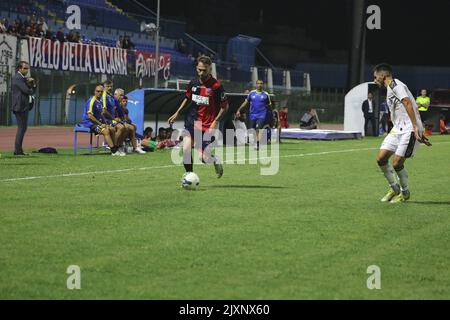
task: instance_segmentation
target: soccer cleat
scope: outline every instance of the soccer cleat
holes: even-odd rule
[[[402,192],[391,199],[390,203],[398,203],[407,201],[410,197],[410,193],[409,190],[402,190]]]
[[[216,160],[214,163],[215,172],[216,172],[218,178],[222,178],[221,177],[223,174],[223,165],[218,161],[220,160]]]
[[[389,190],[387,194],[381,199],[381,202],[389,202],[396,196],[400,194],[400,188],[398,185],[394,185],[394,187],[389,188]]]
[[[408,189],[405,190],[404,191],[403,189],[402,194],[405,200],[409,200],[410,198],[410,193]]]
[[[140,154],[146,154],[146,151],[142,150],[142,148],[140,147],[138,147],[133,151]]]

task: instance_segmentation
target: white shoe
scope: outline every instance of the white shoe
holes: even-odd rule
[[[140,154],[146,154],[146,151],[142,150],[142,148],[140,147],[138,147],[133,151]]]
[[[118,150],[116,152],[111,154],[113,156],[122,156],[120,157],[125,156],[126,156],[126,154],[121,152]]]

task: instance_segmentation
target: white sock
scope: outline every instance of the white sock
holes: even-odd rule
[[[380,166],[380,168],[384,174],[388,182],[391,187],[397,184],[398,184],[397,179],[397,174],[396,174],[394,169],[390,163],[387,164],[383,166]]]
[[[211,164],[216,162],[218,158],[216,156],[212,155],[207,156],[203,155],[203,162],[206,164]]]
[[[397,171],[397,175],[398,175],[401,188],[402,191],[408,190],[408,173],[405,168],[401,169],[403,170]]]

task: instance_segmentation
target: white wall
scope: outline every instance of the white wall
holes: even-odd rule
[[[363,101],[367,99],[368,89],[368,84],[372,82],[367,82],[358,85],[350,90],[345,97],[344,125],[344,131],[357,131],[362,133],[362,136],[364,136],[364,116],[362,110],[362,105]]]

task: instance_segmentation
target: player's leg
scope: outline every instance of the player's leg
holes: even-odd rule
[[[116,144],[121,150],[122,153],[124,153],[123,147],[123,143],[127,135],[127,130],[123,124],[119,123],[117,124],[116,124],[114,128],[115,128]]]
[[[115,155],[117,151],[117,147],[115,145],[112,137],[110,132],[111,132],[109,127],[106,127],[101,129],[100,135],[103,135],[105,141],[110,148],[112,156],[113,155]]]
[[[393,135],[388,135],[383,142],[379,152],[376,159],[379,166],[389,184],[390,188],[388,192],[381,200],[383,202],[389,202],[392,198],[400,193],[400,187],[398,183],[398,178],[396,173],[393,167],[389,162],[389,158],[394,154],[396,150],[398,145],[397,141],[397,137]]]
[[[193,147],[192,140],[194,135],[192,131],[187,134],[183,134],[183,164],[186,172],[193,172],[193,166],[192,147]]]
[[[113,142],[113,145],[116,146],[117,146],[117,140],[116,129],[112,126],[108,124],[106,127],[106,129]]]
[[[399,181],[401,189],[401,193],[393,198],[391,201],[392,203],[403,202],[409,199],[410,197],[410,193],[408,189],[408,173],[404,165],[406,159],[396,154],[393,158],[393,167],[396,172],[399,179]]]
[[[265,120],[264,118],[262,119],[256,119],[256,126],[255,124],[256,131],[256,135],[257,139],[256,144],[256,150],[259,150],[259,147],[262,140],[262,136],[265,131],[264,124]]]
[[[138,147],[136,137],[136,128],[134,125],[126,123],[125,126],[125,127],[127,131],[127,135],[131,142],[133,149],[134,152],[141,154],[145,154],[146,152],[140,147]]]
[[[120,152],[119,147],[117,144],[117,133],[115,127],[111,126],[107,126],[105,132],[106,135],[107,133],[110,137],[111,142],[113,143],[113,147],[112,148],[110,147],[113,156],[123,156],[127,155],[123,152]],[[105,140],[106,142],[106,137]]]
[[[393,159],[393,166],[398,176],[401,188],[401,194],[390,201],[394,203],[400,202],[404,202],[410,198],[410,192],[408,186],[408,180],[409,176],[404,164],[407,158],[414,156],[418,149],[420,144],[416,139],[414,134],[412,131],[411,133],[403,134],[400,140],[400,144],[397,150]]]
[[[203,163],[209,164],[213,163],[215,171],[219,179],[223,174],[223,166],[220,158],[213,154],[216,138],[215,136],[212,136],[208,133],[203,132],[202,135],[201,148],[198,148],[199,156]]]

